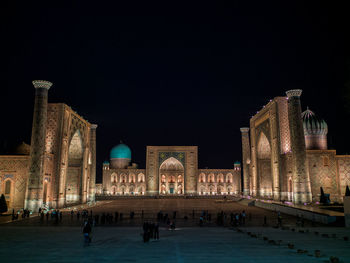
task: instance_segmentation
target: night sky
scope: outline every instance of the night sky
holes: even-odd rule
[[[303,110],[308,106],[319,116],[325,119],[329,126],[329,148],[336,149],[339,154],[350,153],[350,144],[345,127],[350,117],[350,84],[348,26],[347,18],[343,13],[344,7],[322,3],[318,1],[299,4],[291,0],[268,4],[264,1],[228,1],[222,2],[182,4],[175,2],[151,6],[148,1],[130,2],[130,6],[118,4],[102,5],[99,0],[91,4],[86,1],[56,6],[29,5],[13,5],[9,1],[0,8],[1,52],[0,68],[1,84],[1,119],[0,140],[2,151],[14,143],[23,141],[30,143],[31,127],[35,89],[30,82],[35,79],[49,80],[54,83],[49,92],[49,102],[65,102],[90,122],[98,124],[97,135],[97,177],[101,177],[101,163],[109,158],[109,150],[121,140],[131,148],[134,162],[145,168],[146,145],[199,145],[199,168],[232,168],[234,161],[241,159],[241,136],[239,128],[249,125],[249,119],[273,97],[284,96],[286,90],[297,88],[303,89],[302,102]]]

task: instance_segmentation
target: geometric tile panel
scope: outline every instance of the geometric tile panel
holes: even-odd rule
[[[347,185],[350,186],[350,158],[342,157],[344,158],[338,158],[337,157],[338,161],[339,177],[340,181],[341,194],[343,195],[345,194],[345,190]]]

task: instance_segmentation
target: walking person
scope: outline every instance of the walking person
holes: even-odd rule
[[[91,226],[89,222],[87,221],[85,221],[83,229],[84,241],[84,246],[88,246],[91,242]]]

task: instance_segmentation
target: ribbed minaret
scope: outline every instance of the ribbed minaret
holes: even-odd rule
[[[306,150],[304,133],[302,120],[301,115],[301,106],[300,97],[303,90],[297,89],[295,90],[290,90],[286,92],[288,99],[288,113],[290,132],[291,139],[292,161],[293,185],[293,202],[298,203],[311,202],[312,200],[311,188],[309,174],[307,168]]]
[[[35,100],[33,118],[31,142],[30,163],[29,172],[25,205],[26,208],[35,212],[42,206],[43,198],[43,179],[44,167],[45,145],[47,118],[48,91],[52,84],[52,83],[47,81],[41,80],[35,80],[32,82],[35,88]]]
[[[95,201],[96,185],[96,130],[98,126],[96,124],[92,124],[91,126],[90,135],[91,159],[90,180],[89,185],[89,200],[87,201],[93,202]]]
[[[250,178],[249,171],[249,167],[248,163],[250,162],[250,151],[249,132],[249,128],[243,127],[245,128],[240,128],[240,129],[242,136],[242,149],[243,175],[243,195],[250,195],[250,181],[249,183]]]

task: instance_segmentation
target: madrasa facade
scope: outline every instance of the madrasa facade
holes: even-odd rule
[[[59,208],[95,200],[96,160],[96,131],[97,125],[90,123],[64,103],[48,103],[48,91],[53,83],[46,81],[38,80],[33,82],[35,90],[35,97],[31,141],[31,146],[23,143],[12,152],[5,155],[0,155],[0,195],[4,194],[9,210],[26,208],[36,212],[41,207]]]
[[[274,98],[250,119],[250,126],[241,128],[242,142],[242,149],[243,191],[243,195],[270,199],[290,201],[294,203],[306,203],[320,201],[321,186],[325,194],[329,194],[331,201],[343,202],[346,188],[350,183],[350,155],[337,155],[336,150],[328,149],[327,140],[328,127],[327,123],[308,108],[302,113],[301,108],[301,98],[302,90],[291,90],[286,92],[286,96]]]
[[[146,169],[139,169],[135,163],[131,163],[131,149],[126,145],[122,143],[112,148],[110,152],[110,161],[104,161],[102,170],[103,176],[102,184],[96,185],[97,189],[97,194],[111,196],[137,195],[158,196],[211,195],[236,195],[241,193],[241,171],[240,162],[235,162],[232,169],[198,169],[198,146],[147,146],[146,153]]]
[[[301,90],[291,90],[286,92],[286,96],[274,98],[250,119],[250,126],[241,128],[242,150],[243,192],[241,185],[241,163],[235,162],[232,169],[198,169],[198,146],[146,146],[146,169],[140,169],[132,161],[130,148],[122,143],[112,148],[109,161],[103,162],[102,173],[102,184],[96,184],[96,124],[90,123],[64,103],[48,103],[48,92],[52,84],[48,81],[38,80],[33,82],[35,90],[35,97],[31,141],[31,145],[21,144],[13,154],[0,155],[0,194],[4,194],[9,209],[18,209],[25,208],[36,211],[41,207],[59,208],[89,202],[95,202],[95,194],[107,196],[185,196],[200,195],[204,196],[241,194],[258,198],[272,199],[277,201],[286,200],[296,203],[316,202],[320,200],[320,187],[334,201],[342,202],[347,187],[350,183],[350,155],[336,155],[336,150],[328,149],[327,140],[328,127],[326,122],[309,109],[301,112]]]

